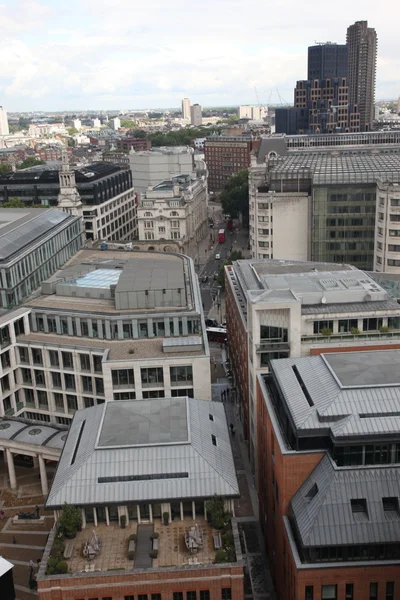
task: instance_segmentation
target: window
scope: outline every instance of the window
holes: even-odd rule
[[[79,354],[80,364],[82,372],[83,371],[90,371],[90,355],[88,354]]]
[[[62,354],[63,367],[66,369],[73,369],[73,361],[72,354],[69,352],[64,352],[60,353]]]
[[[46,383],[45,382],[45,378],[44,371],[36,370],[34,370],[35,380],[36,387],[37,386],[45,387]]]
[[[62,384],[61,375],[59,372],[51,372],[52,380],[52,384],[54,388],[62,388]]]
[[[363,330],[366,331],[375,331],[379,330],[379,328],[383,326],[383,319],[381,318],[365,318],[367,319],[363,319]]]
[[[208,590],[200,590],[200,600],[210,600],[210,591]]]
[[[191,384],[193,380],[192,366],[181,366],[177,367],[170,367],[170,371],[171,385],[184,385]]]
[[[93,354],[94,371],[100,373],[102,372],[102,356],[94,355]]]
[[[84,400],[84,404],[85,408],[91,407],[94,406],[94,399],[89,397],[84,397],[83,400]]]
[[[231,588],[222,588],[221,593],[221,600],[231,600],[232,595],[231,592]]]
[[[64,404],[63,395],[59,393],[54,393],[54,398],[56,409],[57,410],[64,412]]]
[[[346,584],[345,591],[345,599],[348,600],[353,600],[354,598],[354,584]]]
[[[143,399],[150,399],[159,398],[163,398],[165,397],[165,393],[164,390],[153,390],[149,391],[143,391],[142,394]]]
[[[83,391],[86,392],[92,393],[93,389],[92,382],[92,378],[89,376],[82,376],[81,378]]]
[[[50,350],[49,353],[50,362],[51,366],[55,367],[59,367],[59,359],[58,352],[54,350]]]
[[[333,320],[328,320],[324,321],[315,321],[313,324],[313,328],[314,334],[318,334],[322,333],[322,330],[330,330],[330,332],[333,332]]]
[[[313,586],[306,586],[305,589],[305,600],[314,600],[314,593]]]
[[[337,600],[337,585],[322,585],[322,592],[321,596],[322,600]]]
[[[382,498],[383,508],[386,518],[390,520],[392,520],[392,518],[397,518],[400,516],[399,511],[399,502],[397,497],[384,497]]]
[[[386,585],[386,600],[394,600],[394,582],[387,582]]]
[[[138,596],[138,600],[148,600],[148,598],[147,594],[139,594]]]
[[[212,444],[215,446],[217,446],[217,439],[215,435],[213,434],[211,434]]]
[[[361,498],[363,499],[351,499],[351,508],[353,515],[359,513],[363,513],[367,514],[367,504],[366,499]]]
[[[377,600],[378,598],[378,583],[376,582],[371,582],[370,585],[370,593],[369,600]]]
[[[112,597],[103,597],[102,600],[112,600]]]
[[[125,595],[124,598],[124,600],[134,600],[134,596],[132,595]]]
[[[129,387],[134,386],[134,373],[133,369],[121,369],[117,370],[112,370],[112,380],[114,388],[120,387],[125,388]]]
[[[78,409],[77,400],[75,396],[71,395],[67,395],[67,398],[68,412],[73,412],[77,410]]]
[[[33,364],[39,365],[43,365],[43,361],[42,354],[41,350],[36,348],[32,348],[32,356]]]
[[[400,199],[391,199],[391,206],[394,207],[400,207]]]
[[[24,347],[18,347],[20,362],[23,363],[28,363],[29,361],[29,357],[28,348]]]
[[[173,600],[183,600],[183,592],[173,592]]]
[[[65,373],[64,376],[65,384],[65,388],[68,390],[75,390],[76,388],[75,383],[75,379],[74,375]]]
[[[338,327],[339,333],[344,333],[351,332],[351,329],[357,329],[358,327],[358,320],[356,319],[348,319],[344,320],[339,320],[338,323]]]
[[[161,600],[161,594],[157,593],[153,594],[151,594],[151,600]]]
[[[154,367],[152,368],[141,368],[141,375],[142,385],[148,387],[155,387],[161,383],[163,383],[163,367]]]
[[[186,600],[196,600],[196,591],[188,591],[186,594]]]

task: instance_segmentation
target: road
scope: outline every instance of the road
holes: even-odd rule
[[[231,249],[240,250],[247,250],[248,240],[248,231],[240,229],[238,221],[235,221],[235,230],[228,231],[219,205],[214,204],[209,207],[209,216],[214,219],[214,227],[210,229],[210,235],[217,240],[219,229],[225,229],[225,243],[216,243],[213,248],[208,250],[206,263],[201,267],[199,275],[200,285],[204,310],[204,314],[207,315],[213,304],[213,297],[216,301],[219,289],[214,277],[218,276],[219,270],[225,259],[229,256]],[[208,276],[208,282],[202,282],[203,276]],[[220,259],[218,260],[214,257],[220,253]]]

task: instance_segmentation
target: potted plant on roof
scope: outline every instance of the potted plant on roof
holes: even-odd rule
[[[63,531],[66,538],[71,539],[75,538],[77,531],[81,528],[82,524],[82,516],[81,509],[67,503],[65,503],[62,509],[61,515],[58,524],[59,529]]]
[[[163,521],[164,525],[168,525],[169,523],[169,512],[163,512]]]

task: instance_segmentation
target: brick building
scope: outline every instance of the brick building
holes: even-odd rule
[[[251,259],[238,261],[225,268],[226,311],[229,355],[238,395],[238,408],[244,431],[244,437],[248,442],[249,456],[255,477],[258,471],[256,389],[257,375],[268,371],[271,359],[307,356],[333,350],[350,351],[365,349],[377,349],[400,348],[400,307],[377,282],[364,272],[348,265],[325,263]]]
[[[240,496],[226,419],[223,405],[193,398],[177,397],[127,402],[110,402],[77,412],[70,429],[45,507],[54,509],[57,522],[65,501],[82,510],[82,529],[74,540],[65,539],[68,575],[47,573],[48,561],[54,549],[57,526],[50,533],[38,575],[39,600],[106,600],[243,600],[243,565],[237,524],[234,517],[234,499]],[[208,500],[217,496],[222,500],[222,510],[232,515],[228,530],[220,534],[211,524]],[[226,552],[226,561],[217,560],[218,552]]]
[[[239,171],[249,168],[251,163],[250,154],[252,150],[257,150],[261,140],[255,140],[249,135],[241,136],[212,136],[206,139],[204,146],[205,150],[205,159],[207,166],[209,175],[208,180],[208,186],[210,191],[216,192],[222,189],[230,177]]]
[[[399,378],[400,354],[397,349],[386,352],[356,352],[348,354],[334,353],[305,358],[271,361],[269,375],[258,375],[257,404],[258,415],[259,491],[260,524],[268,542],[266,546],[278,598],[288,600],[394,600],[399,597],[400,583],[400,522],[399,499],[400,426],[399,419],[400,389]]]
[[[117,151],[128,153],[133,149],[135,152],[138,151],[150,150],[151,146],[151,141],[146,138],[137,138],[127,136],[129,137],[124,137],[116,141]]]

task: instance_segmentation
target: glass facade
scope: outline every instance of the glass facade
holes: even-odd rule
[[[313,218],[312,260],[316,261],[340,263],[349,263],[359,268],[372,270],[373,266],[375,227],[375,212],[376,198],[375,185],[353,185],[333,186],[313,186]]]

